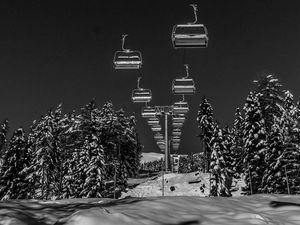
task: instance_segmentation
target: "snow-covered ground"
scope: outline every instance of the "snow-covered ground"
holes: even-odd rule
[[[233,192],[234,196],[229,198],[215,197],[205,197],[208,193],[208,174],[201,174],[191,173],[189,174],[165,174],[164,197],[161,197],[162,192],[161,188],[162,180],[160,177],[156,178],[143,179],[143,183],[123,194],[122,197],[130,196],[157,196],[155,197],[129,197],[117,200],[103,199],[78,199],[54,201],[38,201],[30,200],[8,201],[0,202],[0,225],[7,225],[17,224],[26,225],[43,225],[47,224],[64,225],[144,225],[194,225],[199,224],[204,225],[265,224],[271,225],[286,224],[300,224],[300,196],[290,195],[269,195],[265,194],[248,196],[241,196],[239,190],[242,184],[240,181],[233,187],[238,191]],[[201,192],[199,187],[205,183],[204,193]],[[171,191],[169,186],[175,186],[175,190]]]
[[[143,152],[142,154],[141,163],[148,162],[152,161],[159,160],[164,157],[164,154],[152,152],[147,153]]]
[[[162,184],[162,176],[160,176],[155,179],[150,179],[146,180],[139,185],[132,189],[128,190],[128,192],[122,194],[121,199],[128,196],[133,197],[145,197],[162,196],[162,188],[164,185],[164,196],[198,196],[205,197],[209,195],[209,173],[192,172],[194,173],[180,174],[174,173],[164,174],[164,184]],[[232,188],[232,196],[241,196],[241,186],[243,186],[242,180],[234,180]],[[170,189],[174,186],[173,190]]]

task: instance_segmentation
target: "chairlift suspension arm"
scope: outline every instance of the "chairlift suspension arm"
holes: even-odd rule
[[[126,49],[124,48],[125,44],[125,40],[128,35],[127,34],[123,34],[122,37],[122,49],[123,51],[127,51],[130,49]]]
[[[184,65],[186,69],[186,77],[184,78],[188,78],[189,76],[189,65],[188,64],[184,64]]]
[[[140,81],[142,77],[138,77],[137,80],[137,89],[140,89]]]
[[[192,24],[196,24],[197,22],[197,13],[198,9],[197,8],[197,4],[191,4],[189,5],[193,8],[194,12],[194,18],[195,18],[194,22],[190,23]]]

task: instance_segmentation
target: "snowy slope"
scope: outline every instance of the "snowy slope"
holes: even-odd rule
[[[187,196],[150,197],[144,198],[129,198],[109,201],[100,199],[75,199],[71,201],[57,201],[53,202],[49,201],[45,202],[39,201],[14,201],[0,202],[0,225],[6,225],[20,224],[23,225],[44,225],[48,224],[63,225],[156,225],[183,225],[233,225],[237,224],[241,225],[260,224],[276,225],[281,224],[293,225],[300,224],[300,196],[276,195],[263,195],[243,196],[231,198]],[[296,204],[279,207],[273,207],[272,201],[289,202]]]
[[[142,156],[141,163],[148,162],[152,161],[159,160],[164,157],[164,155],[160,153],[151,152],[149,153],[144,153],[143,151]]]
[[[145,197],[141,198],[133,197],[129,197],[117,200],[107,199],[75,199],[50,201],[18,200],[4,201],[0,202],[0,225],[11,225],[15,224],[26,225],[98,225],[184,225],[241,225],[260,224],[277,225],[282,224],[293,225],[300,224],[300,196],[290,195],[269,195],[265,194],[248,196],[241,196],[239,190],[243,182],[234,182],[234,188],[238,190],[233,193],[235,197],[227,198],[223,197],[202,197],[207,196],[209,187],[208,186],[209,175],[201,173],[190,173],[188,174],[164,174],[165,188],[164,197],[161,197],[161,187],[162,181],[161,177],[154,177],[147,180],[143,179],[143,183],[126,193],[123,193],[123,198],[130,195],[141,196],[158,196],[156,197]],[[205,183],[204,194],[198,188]],[[175,191],[170,191],[170,186],[175,186]],[[281,202],[282,207],[276,201]]]
[[[192,173],[183,174],[179,174],[175,173],[164,174],[164,196],[199,196],[204,197],[209,195],[209,173],[192,172]],[[128,196],[135,197],[147,197],[162,196],[162,177],[160,176],[155,179],[146,180],[139,185],[125,193],[122,193],[121,199]],[[241,196],[241,187],[245,184],[240,180],[234,180],[232,186],[232,196]],[[172,191],[171,189],[172,185],[176,189]]]

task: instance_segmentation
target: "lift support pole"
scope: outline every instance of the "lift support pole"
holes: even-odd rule
[[[168,155],[169,157],[168,149],[169,151],[168,144],[168,117],[169,113],[165,112],[165,171],[168,171]]]

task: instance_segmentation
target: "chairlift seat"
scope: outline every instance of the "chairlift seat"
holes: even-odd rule
[[[177,78],[179,79],[174,79],[172,83],[172,90],[173,94],[178,95],[191,95],[195,94],[195,89],[196,91],[194,80],[191,78]]]
[[[157,133],[154,135],[154,139],[157,140],[163,139],[163,135],[161,133]]]
[[[176,130],[173,130],[172,133],[173,136],[180,136],[182,133],[182,131],[178,130],[180,131]]]
[[[183,127],[183,123],[179,122],[172,122],[172,126],[175,128],[182,128]]]
[[[162,129],[160,125],[152,125],[151,130],[154,132],[160,132]]]
[[[135,103],[147,103],[151,101],[152,99],[152,94],[150,89],[138,88],[140,89],[134,89],[132,92],[132,101]]]
[[[175,114],[174,116],[173,114],[172,121],[176,123],[176,122],[183,123],[185,122],[185,118],[184,114]]]
[[[151,118],[156,117],[157,113],[155,107],[151,107],[150,106],[146,107],[143,107],[141,112],[141,116],[144,118]]]
[[[173,113],[176,114],[184,114],[188,113],[189,109],[188,103],[183,101],[179,101],[181,102],[175,102],[173,106]]]
[[[116,51],[115,54],[113,62],[114,64],[114,68],[117,69],[140,69],[142,65],[142,57],[140,52],[138,51],[125,50],[123,51]]]
[[[202,24],[178,24],[173,27],[172,36],[173,47],[176,49],[179,48],[206,48],[208,45],[208,39],[209,41],[207,28]]]
[[[147,122],[149,126],[150,124],[150,126],[153,125],[158,125],[159,123],[159,119],[155,117],[150,117],[152,118],[149,118]]]

